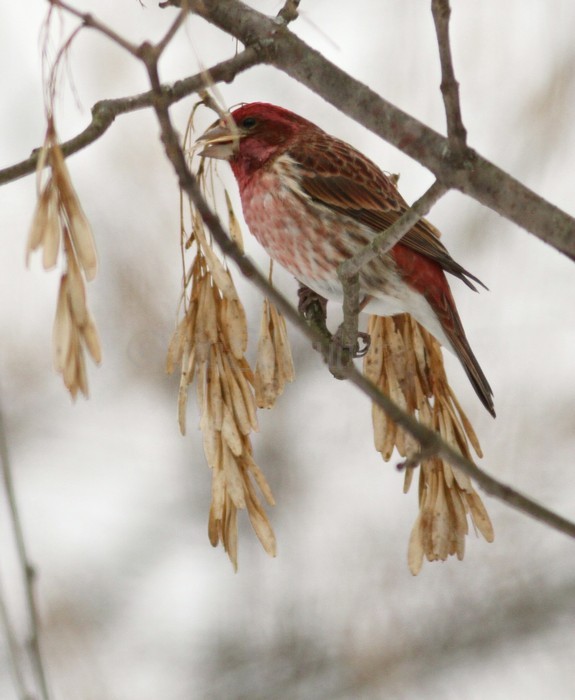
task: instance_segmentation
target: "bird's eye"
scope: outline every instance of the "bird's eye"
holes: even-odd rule
[[[249,129],[253,128],[257,123],[257,121],[255,117],[246,117],[246,118],[242,120],[241,125],[243,127]]]

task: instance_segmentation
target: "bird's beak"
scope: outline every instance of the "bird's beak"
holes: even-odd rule
[[[236,126],[231,119],[227,120],[220,119],[210,126],[202,136],[197,140],[197,144],[205,146],[199,154],[200,156],[219,159],[228,160],[238,153],[241,135],[240,131]]]

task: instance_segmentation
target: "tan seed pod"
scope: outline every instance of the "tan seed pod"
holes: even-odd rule
[[[54,364],[56,371],[63,372],[69,357],[73,340],[73,327],[68,300],[68,279],[65,273],[61,278],[53,329],[53,344]]]
[[[244,252],[243,238],[240,226],[236,216],[227,190],[224,190],[228,213],[228,222],[230,235],[232,239],[236,244],[242,253]]]
[[[251,454],[251,448],[248,441],[246,442],[244,451],[242,457],[242,461],[247,472],[251,473],[258,487],[268,503],[271,506],[275,505],[275,501],[270,487],[263,473],[257,465]]]
[[[242,358],[247,348],[247,325],[244,308],[238,299],[230,299],[224,298],[221,307],[221,313],[220,317],[222,325],[226,332],[226,335],[232,354],[238,359]]]
[[[223,467],[223,471],[225,478],[225,485],[226,493],[238,509],[242,509],[246,508],[246,500],[244,490],[244,480],[240,472],[237,461],[237,456],[229,447],[225,439],[222,446],[223,452],[223,457],[222,461]]]
[[[274,533],[268,518],[259,501],[253,492],[253,488],[248,481],[247,497],[248,507],[248,513],[250,521],[255,532],[265,551],[272,557],[276,557],[276,541]]]
[[[243,435],[247,435],[254,429],[249,410],[245,402],[244,395],[236,379],[236,375],[232,367],[235,363],[235,357],[226,356],[223,361],[226,379],[235,421],[239,430]],[[253,401],[251,394],[250,395],[250,401]]]
[[[98,332],[94,320],[89,312],[85,323],[81,330],[83,339],[87,349],[95,363],[100,364],[102,357],[101,347]]]
[[[60,202],[66,214],[69,229],[73,244],[80,264],[88,280],[94,279],[97,271],[97,257],[91,228],[82,208],[72,183],[66,163],[61,150],[58,144],[54,144],[50,150],[50,154],[54,183],[58,190]]]
[[[234,417],[229,407],[224,403],[222,427],[221,432],[226,445],[235,456],[239,456],[242,451],[242,442],[240,433],[236,425]]]
[[[242,419],[241,424],[244,426],[249,426],[253,431],[258,431],[258,426],[254,394],[252,388],[254,381],[253,375],[249,366],[244,357],[240,360],[233,359],[228,358],[228,364],[232,371],[237,385],[241,393],[244,408],[247,415],[247,422]],[[243,428],[242,432],[247,435]]]

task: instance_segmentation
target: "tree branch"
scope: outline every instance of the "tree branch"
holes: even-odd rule
[[[19,700],[31,700],[32,694],[28,692],[20,657],[20,651],[17,638],[8,611],[5,601],[2,588],[0,585],[0,619],[1,619],[7,644],[8,654],[10,661],[10,667],[13,675],[14,683]]]
[[[358,321],[360,310],[360,293],[359,272],[376,256],[385,254],[411,230],[423,216],[427,214],[438,199],[446,193],[447,188],[436,181],[395,223],[379,233],[357,253],[352,257],[339,264],[337,274],[343,288],[343,322],[338,330],[337,339],[341,345],[340,352],[335,359],[335,364],[329,367],[336,378],[342,378],[347,375],[346,368],[352,361],[358,338]]]

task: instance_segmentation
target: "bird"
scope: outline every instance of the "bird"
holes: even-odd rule
[[[214,123],[197,141],[203,147],[200,156],[228,161],[238,185],[245,220],[250,231],[270,256],[300,282],[328,300],[343,302],[343,291],[337,273],[338,265],[355,254],[379,233],[394,223],[408,208],[393,179],[362,153],[344,141],[332,136],[310,121],[282,107],[262,102],[242,104]],[[408,313],[459,359],[477,395],[491,415],[495,417],[493,392],[467,340],[446,275],[451,274],[477,292],[474,282],[486,286],[453,259],[439,239],[438,230],[422,218],[407,234],[386,253],[376,256],[359,273],[362,310],[374,315],[385,316]]]

